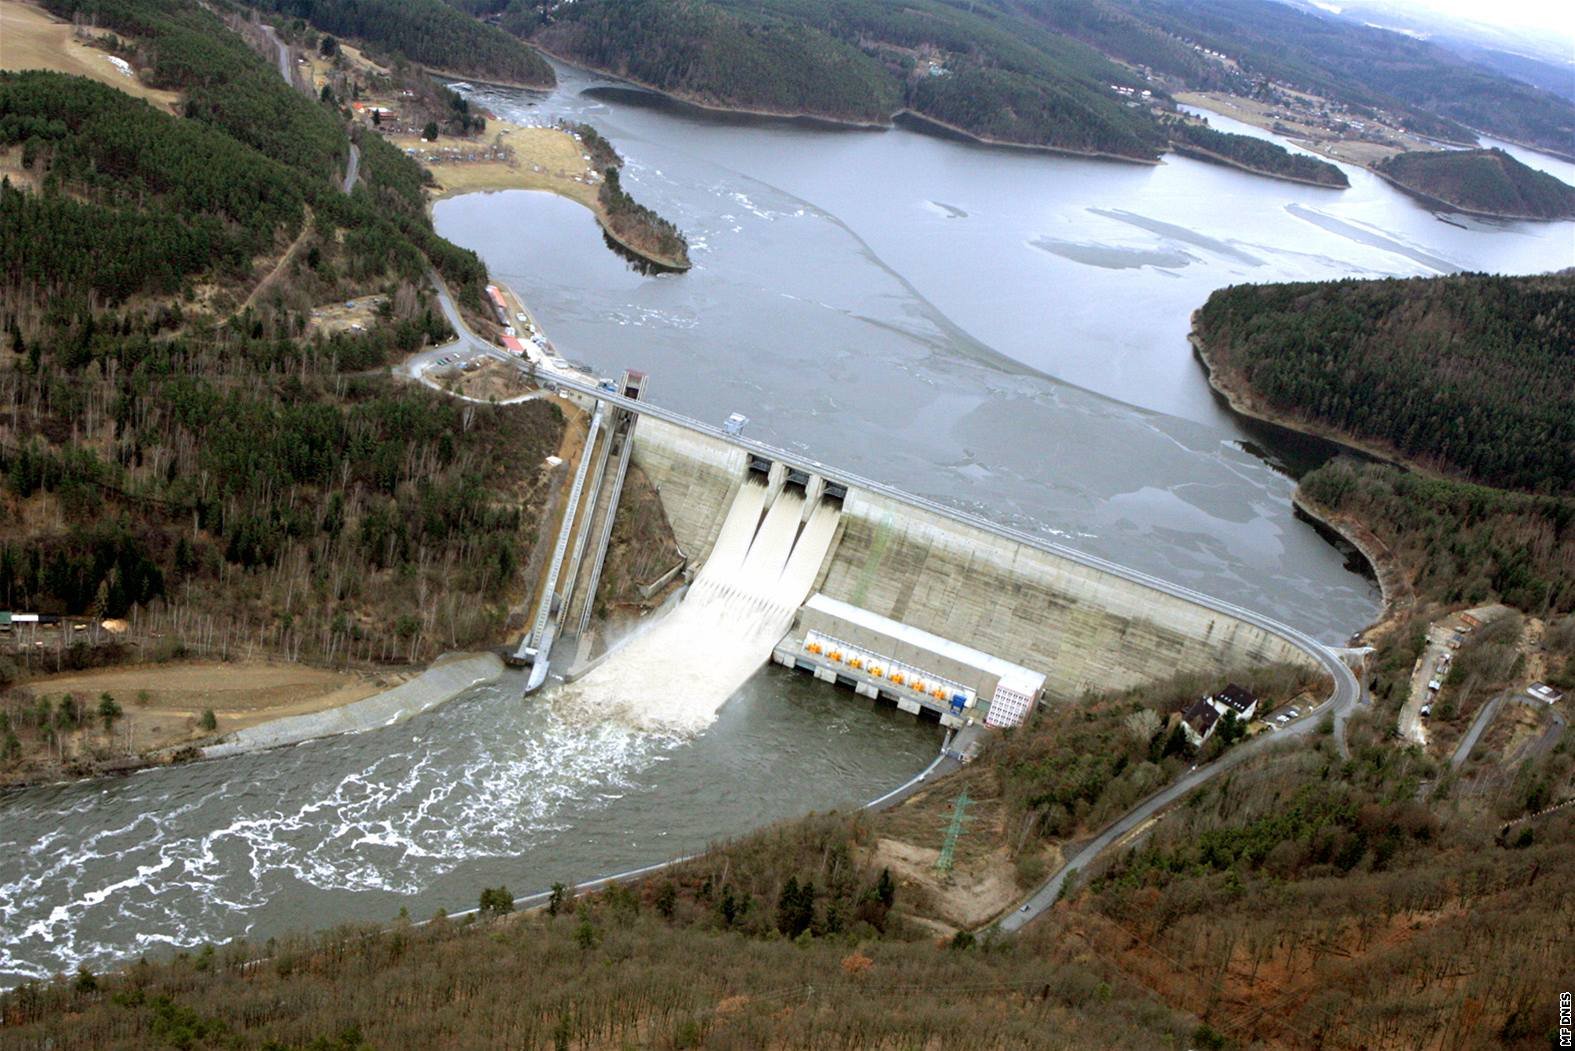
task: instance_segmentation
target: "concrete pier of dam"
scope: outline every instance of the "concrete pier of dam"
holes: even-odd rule
[[[944,649],[961,646],[1043,677],[1032,700],[1072,700],[1088,691],[1126,688],[1181,672],[1211,672],[1271,662],[1327,665],[1327,652],[1314,641],[1254,614],[1050,545],[838,472],[819,463],[790,460],[783,453],[666,420],[643,416],[632,456],[655,485],[679,543],[694,567],[704,564],[746,474],[767,466],[773,492],[791,473],[806,478],[812,498],[830,486],[841,489],[841,511],[835,535],[811,591],[826,600],[819,611],[802,610],[773,654],[779,661],[954,725],[977,714],[997,724],[1013,720],[989,717],[998,680],[979,670],[970,677]],[[825,612],[838,602],[935,637],[937,642],[885,658],[912,668],[928,651],[931,671],[923,692],[872,682],[867,675],[829,665],[826,653],[809,653],[811,630],[838,638],[835,617]],[[860,627],[846,617],[845,636],[859,635]],[[966,696],[966,711],[954,706],[953,696]]]
[[[1359,694],[1355,678],[1334,652],[1309,636],[1264,615],[1030,534],[1014,530],[688,417],[621,392],[616,384],[559,373],[554,377],[560,393],[592,409],[616,408],[639,417],[632,436],[632,458],[653,483],[687,563],[684,572],[691,581],[703,570],[750,477],[764,475],[768,484],[760,520],[786,486],[803,494],[801,532],[826,496],[837,502],[836,530],[804,599],[825,599],[814,618],[800,609],[770,655],[782,663],[820,672],[820,677],[858,688],[859,683],[809,650],[811,630],[836,639],[838,631],[897,640],[901,632],[874,627],[881,619],[935,637],[931,644],[906,639],[908,657],[932,659],[924,696],[876,687],[876,694],[949,724],[977,717],[1000,725],[1005,708],[1025,710],[1041,700],[1071,700],[1089,691],[1127,688],[1181,672],[1213,673],[1262,663],[1286,662],[1321,668],[1335,680],[1335,699],[1345,704]],[[860,624],[828,622],[826,609],[839,602],[855,608]],[[964,686],[965,709],[958,713],[954,696],[936,697],[934,687]],[[513,362],[506,353],[468,333],[464,338],[488,354]],[[1040,683],[1024,705],[1011,693],[1031,680]],[[1002,662],[1021,670],[1004,677],[984,669]],[[531,650],[529,634],[519,652]]]

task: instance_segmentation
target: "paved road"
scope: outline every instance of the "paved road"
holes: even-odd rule
[[[1519,702],[1540,710],[1545,706],[1544,702],[1535,700],[1519,690],[1499,694],[1484,705],[1464,737],[1460,741],[1450,760],[1451,770],[1458,770],[1469,757],[1482,735],[1491,724],[1503,704],[1507,702]],[[1537,740],[1527,747],[1525,754],[1526,760],[1534,760],[1551,749],[1567,727],[1567,719],[1561,712],[1554,710],[1550,712],[1552,723]]]
[[[1097,835],[999,925],[1004,931],[1015,931],[1053,906],[1069,873],[1085,867],[1108,846],[1182,796],[1275,743],[1311,733],[1325,714],[1333,714],[1335,743],[1343,757],[1350,758],[1344,726],[1361,698],[1362,688],[1348,667],[1331,649],[1302,632],[1263,615],[1060,544],[987,521],[859,476],[837,471],[793,453],[722,432],[721,428],[663,409],[645,401],[636,402],[598,388],[595,382],[572,374],[553,373],[559,386],[703,433],[767,457],[854,487],[878,492],[968,526],[987,531],[1229,615],[1281,637],[1305,652],[1330,675],[1335,686],[1329,698],[1298,720],[1237,746],[1216,762],[1188,774],[1141,803]],[[457,337],[446,348],[458,347],[512,361],[517,359],[475,335],[464,322],[440,278],[432,274],[442,308]]]
[[[352,141],[349,146],[349,162],[346,174],[342,184],[342,189],[345,194],[350,194],[358,176],[358,170],[360,158],[360,152],[358,146]]]
[[[277,69],[287,84],[305,91],[305,87],[297,83],[294,70],[290,48],[279,39],[274,28],[264,24],[259,28],[275,48]],[[357,145],[352,141],[349,146],[349,163],[342,187],[343,193],[350,194],[358,175],[360,153]]]
[[[1544,756],[1554,748],[1566,730],[1568,724],[1566,716],[1556,709],[1550,712],[1551,724],[1537,740],[1526,746],[1522,759],[1526,762],[1536,761]]]
[[[276,50],[277,67],[283,79],[292,87],[296,87],[289,48],[278,38],[273,27],[266,25],[260,25],[261,30],[274,46]]]
[[[1463,765],[1488,725],[1492,722],[1508,695],[1499,694],[1484,704],[1467,732],[1460,741],[1450,761],[1451,768],[1457,770]]]
[[[1047,911],[1059,898],[1068,879],[1085,870],[1110,846],[1193,790],[1270,748],[1289,740],[1303,738],[1313,732],[1332,704],[1337,724],[1342,725],[1356,704],[1358,693],[1354,690],[1348,694],[1342,691],[1337,680],[1337,688],[1330,699],[1279,730],[1261,733],[1229,750],[1220,758],[1206,766],[1196,768],[1149,797],[1105,828],[1076,852],[1042,885],[999,922],[999,928],[1008,933],[1015,932]]]

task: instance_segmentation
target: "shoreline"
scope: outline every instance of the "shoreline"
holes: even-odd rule
[[[1256,403],[1250,396],[1227,384],[1196,329],[1196,311],[1193,312],[1193,326],[1187,337],[1196,358],[1203,367],[1210,387],[1225,399],[1232,411],[1259,421],[1321,439],[1365,457],[1382,461],[1396,467],[1429,477],[1443,479],[1447,477],[1422,465],[1410,462],[1395,450],[1368,443],[1328,427],[1277,413]]]
[[[1477,210],[1444,200],[1419,189],[1407,185],[1375,166],[1369,169],[1372,173],[1391,186],[1430,208],[1435,208],[1470,217],[1489,220],[1556,223],[1575,220],[1575,215],[1551,216],[1535,216],[1523,214]]]
[[[497,87],[546,93],[555,90],[558,84],[555,72],[551,82],[544,85],[508,81],[495,78],[464,74],[427,66],[423,68],[429,76],[474,85],[478,84]],[[533,46],[521,40],[528,47]]]
[[[1149,159],[1095,150],[1084,150],[1033,143],[1008,141],[981,135],[906,107],[899,108],[882,121],[870,121],[819,114],[704,102],[694,96],[663,88],[614,71],[586,64],[553,51],[533,41],[532,46],[568,66],[640,88],[668,100],[712,114],[757,117],[815,124],[850,130],[885,131],[894,128],[899,117],[910,117],[922,123],[956,134],[976,144],[1155,166],[1162,164],[1162,159]]]
[[[1218,164],[1251,174],[1287,182],[1339,191],[1350,189],[1348,180],[1344,185],[1324,182],[1276,172],[1247,165],[1228,157],[1194,146],[1171,142],[1171,151],[1178,155]]]
[[[896,112],[893,117],[907,117],[935,128],[939,128],[960,136],[974,143],[987,146],[1055,154],[1067,156],[1106,160],[1156,167],[1164,163],[1162,158],[1149,159],[1095,150],[1086,150],[1031,143],[1014,142],[981,135],[914,110],[905,108]]]
[[[1381,605],[1378,616],[1355,633],[1361,640],[1388,628],[1397,615],[1413,603],[1414,597],[1402,564],[1389,546],[1359,519],[1332,511],[1306,496],[1299,482],[1291,497],[1293,506],[1342,538],[1366,560],[1380,589]],[[1248,398],[1225,383],[1196,330],[1196,315],[1194,311],[1194,328],[1187,334],[1196,359],[1202,364],[1210,387],[1224,398],[1232,411],[1249,418],[1328,441],[1335,445],[1385,462],[1402,469],[1426,472],[1376,448],[1369,448],[1345,436],[1257,408]]]
[[[214,759],[260,751],[350,733],[360,732],[398,723],[442,705],[475,686],[495,681],[503,675],[503,661],[493,652],[444,654],[411,680],[359,701],[313,713],[282,717],[234,731],[215,743],[195,748],[197,758]]]
[[[1272,135],[1276,135],[1333,163],[1350,164],[1368,171],[1374,171],[1372,162],[1350,157],[1341,156],[1324,146],[1324,141],[1276,131],[1273,127],[1251,119],[1255,115],[1245,111],[1228,112],[1206,92],[1181,92],[1188,97],[1185,101],[1178,98],[1180,104],[1194,107],[1227,119],[1236,121]]]
[[[498,680],[505,669],[495,652],[445,654],[410,679],[366,697],[313,711],[275,717],[214,737],[103,760],[78,775],[22,778],[0,784],[0,795],[28,789],[122,777],[143,771],[201,760],[220,759],[380,728],[437,708],[473,687]]]
[[[1337,513],[1308,497],[1299,485],[1292,495],[1292,503],[1295,508],[1339,536],[1356,550],[1369,565],[1380,590],[1381,604],[1379,615],[1355,633],[1357,640],[1367,641],[1376,634],[1386,632],[1399,615],[1414,604],[1414,595],[1400,559],[1385,542],[1364,523],[1351,516]]]
[[[676,273],[685,273],[693,268],[693,261],[681,262],[660,257],[636,247],[618,235],[612,228],[608,220],[605,210],[598,199],[597,207],[591,209],[605,237],[631,255],[660,271]]]
[[[529,46],[567,66],[639,88],[667,100],[713,114],[746,116],[817,123],[839,128],[862,130],[885,130],[891,127],[890,118],[883,122],[874,122],[816,114],[711,103],[700,100],[697,96],[676,92],[615,71],[591,65],[551,50],[535,41],[529,41]]]
[[[503,176],[491,181],[483,180],[480,185],[442,185],[442,166],[422,165],[438,185],[439,189],[425,188],[427,215],[431,219],[435,202],[467,195],[508,191],[545,192],[580,205],[591,212],[604,236],[624,252],[645,264],[663,272],[684,273],[693,268],[693,261],[683,262],[640,249],[616,233],[600,200],[601,182],[586,185],[593,191],[585,196],[578,195],[555,183],[552,179],[543,180],[541,185],[524,185]],[[513,131],[533,130],[536,126],[528,126],[493,117],[493,121]],[[503,162],[489,161],[481,164],[496,165]],[[399,145],[384,137],[392,145]]]

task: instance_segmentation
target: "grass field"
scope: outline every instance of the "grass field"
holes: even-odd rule
[[[414,136],[388,136],[390,142],[402,149],[415,149],[419,155],[452,146],[490,145],[497,139],[515,150],[516,162],[427,163],[437,182],[434,199],[474,192],[510,189],[541,190],[559,194],[596,211],[599,186],[575,139],[557,128],[527,127],[489,120],[487,133],[479,143],[441,136],[435,143],[427,143]]]
[[[8,70],[42,69],[87,77],[146,100],[171,112],[175,112],[178,97],[175,93],[147,87],[134,77],[125,75],[111,62],[108,54],[75,38],[71,24],[56,19],[36,6],[16,0],[0,0],[0,68]]]

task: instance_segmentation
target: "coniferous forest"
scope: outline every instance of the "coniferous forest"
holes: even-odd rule
[[[1273,413],[1327,427],[1442,472],[1489,485],[1555,495],[1575,495],[1575,274],[1533,277],[1466,275],[1436,278],[1230,286],[1214,293],[1196,315],[1194,333],[1229,387],[1239,381]]]
[[[22,185],[0,184],[0,504],[15,527],[0,539],[0,607],[71,615],[124,616],[135,607],[183,624],[204,623],[203,636],[331,660],[411,660],[495,636],[523,586],[546,476],[537,467],[556,447],[564,422],[553,406],[474,406],[395,384],[386,366],[450,332],[427,292],[428,269],[440,271],[463,301],[478,302],[485,271],[477,257],[435,236],[425,211],[423,169],[376,135],[364,137],[359,181],[348,195],[338,186],[350,141],[337,113],[287,86],[271,65],[204,8],[174,0],[60,1],[59,11],[96,19],[153,82],[185,96],[180,117],[92,81],[48,72],[0,73],[0,147],[19,151]],[[359,297],[376,305],[369,325],[319,331],[309,307]]]
[[[1529,167],[1497,148],[1481,150],[1407,152],[1388,158],[1376,166],[1377,171],[1399,187],[1430,202],[1474,214],[1525,219],[1552,220],[1575,217],[1575,188],[1544,172]]]
[[[288,17],[303,19],[326,33],[358,39],[378,52],[392,52],[434,69],[456,74],[536,87],[550,87],[556,81],[551,67],[535,51],[496,27],[474,20],[438,0],[266,0],[258,6]]]
[[[1222,159],[1253,171],[1285,178],[1338,188],[1347,188],[1350,182],[1344,172],[1335,165],[1304,154],[1297,154],[1269,141],[1244,135],[1220,132],[1204,125],[1191,122],[1171,121],[1166,124],[1172,146],[1177,152],[1207,159]]]

